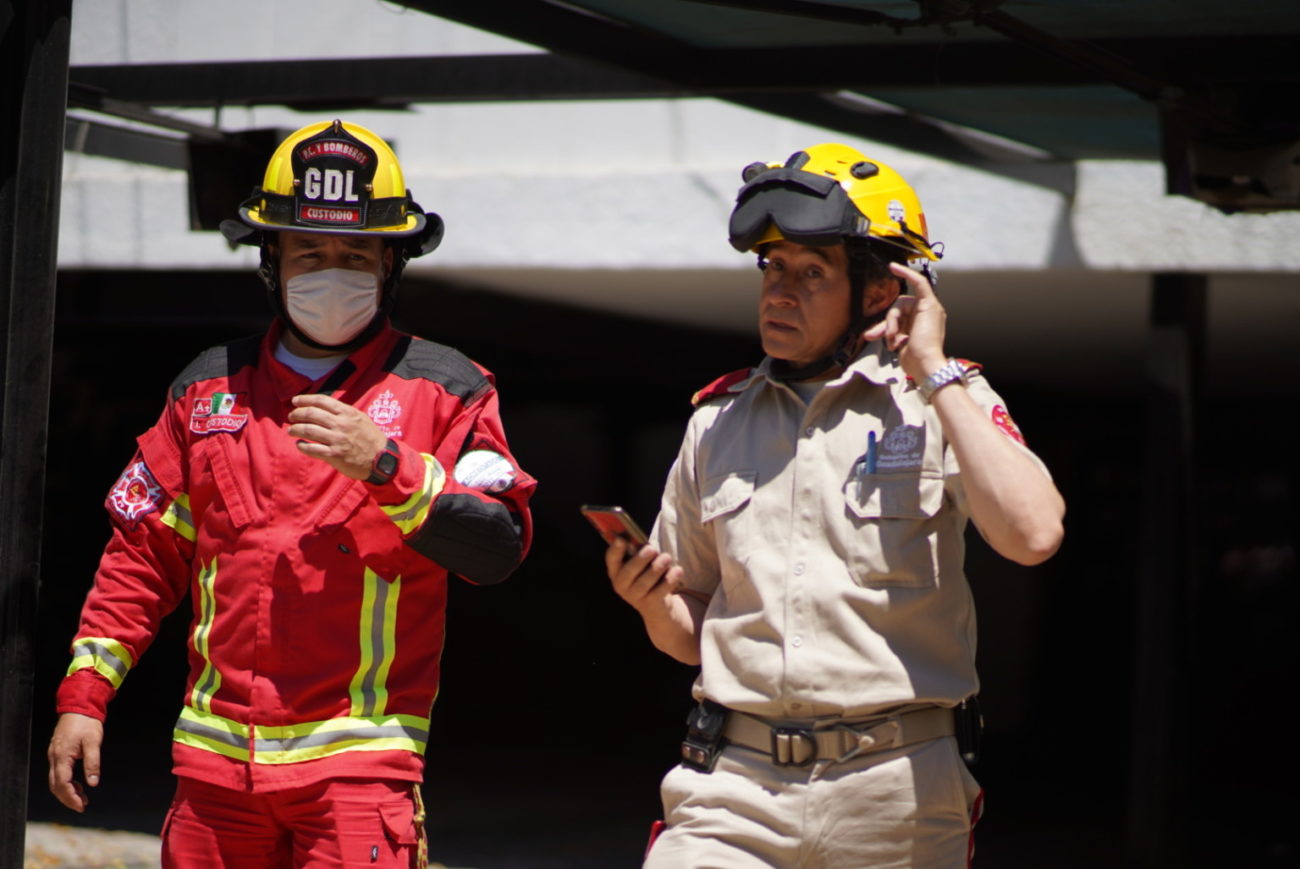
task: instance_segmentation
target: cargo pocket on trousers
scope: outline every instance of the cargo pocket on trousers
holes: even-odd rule
[[[405,796],[399,799],[381,802],[378,807],[385,835],[397,846],[415,846],[418,842],[418,834],[414,820],[415,806],[409,797]]]
[[[941,508],[944,495],[943,476],[928,476],[922,473],[900,474],[867,474],[849,479],[842,488],[851,532],[841,543],[849,570],[855,583],[864,587],[902,587],[923,588],[934,587],[938,569],[936,529],[932,521]]]

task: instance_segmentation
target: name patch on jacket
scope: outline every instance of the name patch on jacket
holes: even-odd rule
[[[108,498],[111,508],[123,521],[132,526],[143,516],[157,508],[162,498],[163,490],[152,475],[144,461],[137,461],[128,466],[111,489]]]
[[[239,411],[236,394],[228,393],[216,393],[209,397],[195,397],[190,418],[190,430],[197,434],[205,434],[218,431],[233,432],[240,430],[248,420],[248,413]]]

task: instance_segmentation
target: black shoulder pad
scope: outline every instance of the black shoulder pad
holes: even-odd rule
[[[491,382],[471,360],[453,348],[435,342],[404,335],[397,343],[385,364],[385,370],[406,380],[425,379],[439,384],[449,393],[456,396],[466,405],[471,404],[491,389]]]
[[[173,401],[179,400],[191,385],[200,381],[223,376],[231,376],[241,369],[256,364],[262,335],[253,335],[207,349],[192,361],[171,384],[171,397]]]

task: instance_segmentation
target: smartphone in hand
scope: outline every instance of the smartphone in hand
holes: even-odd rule
[[[583,505],[580,509],[582,513],[595,528],[608,545],[612,545],[615,539],[622,537],[638,548],[648,542],[647,536],[630,515],[621,506],[607,506]]]

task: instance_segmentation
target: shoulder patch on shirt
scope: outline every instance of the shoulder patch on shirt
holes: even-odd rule
[[[123,472],[110,491],[108,499],[111,510],[129,526],[134,526],[142,516],[157,509],[163,497],[162,487],[158,483],[143,460],[133,462]]]
[[[692,405],[697,406],[706,401],[731,393],[734,386],[750,377],[753,373],[753,368],[744,368],[727,374],[720,377],[693,395],[691,401]]]
[[[474,362],[453,348],[434,342],[403,335],[394,347],[384,366],[385,370],[405,380],[423,379],[438,383],[451,394],[456,396],[466,405],[472,404],[492,389],[491,380]]]
[[[241,410],[238,394],[232,393],[217,392],[207,397],[195,397],[192,402],[189,429],[196,434],[206,434],[214,432],[234,432],[242,429],[247,422],[249,415],[246,408]]]
[[[171,384],[171,396],[173,401],[178,401],[193,384],[206,380],[231,376],[243,368],[256,365],[262,336],[254,335],[207,349],[192,361]]]
[[[992,407],[991,414],[992,421],[1004,434],[1023,445],[1026,445],[1025,438],[1004,406],[999,404]]]

